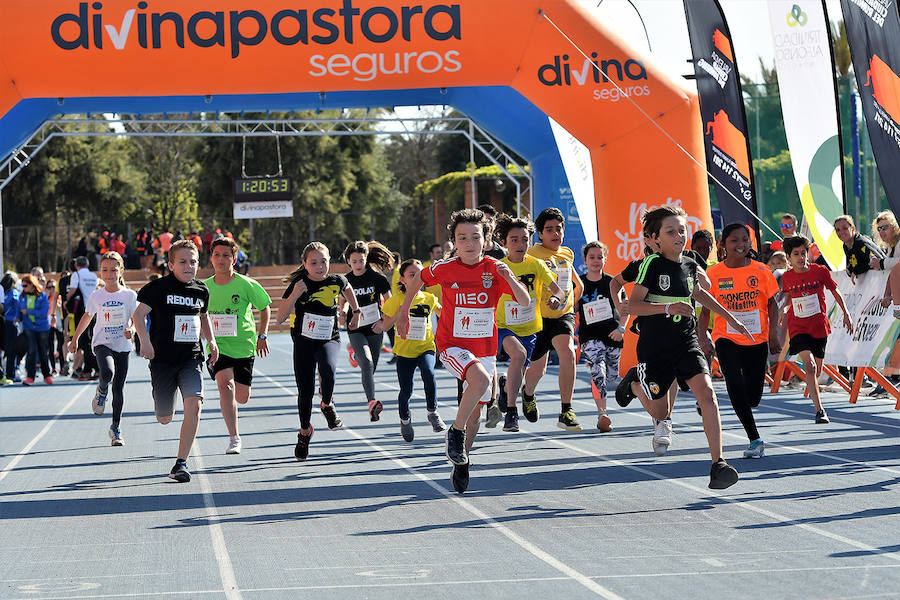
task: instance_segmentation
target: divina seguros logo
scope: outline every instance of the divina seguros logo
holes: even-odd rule
[[[584,86],[589,83],[597,85],[610,82],[613,78],[620,83],[644,80],[648,79],[646,69],[640,61],[628,58],[624,63],[615,59],[599,59],[598,52],[591,52],[591,60],[585,59],[578,69],[569,63],[569,54],[554,56],[553,62],[542,65],[537,72],[540,83],[547,86]],[[651,93],[649,85],[622,85],[593,90],[593,99],[598,100],[609,100],[615,102],[623,97],[636,96],[645,96]]]
[[[202,10],[188,14],[173,11],[153,12],[148,2],[143,0],[121,13],[104,10],[102,2],[79,2],[77,12],[56,15],[49,30],[53,41],[62,50],[105,50],[111,48],[123,51],[134,37],[140,49],[155,49],[176,46],[183,49],[188,44],[201,48],[228,47],[233,60],[240,55],[242,47],[256,46],[269,39],[283,46],[331,45],[337,42],[385,44],[398,38],[414,43],[461,40],[461,13],[459,4],[422,4],[398,7],[375,6],[362,10],[353,6],[353,0],[342,0],[340,8],[282,9],[268,15],[254,9],[224,11]],[[457,49],[441,53],[430,51],[420,52],[368,53],[349,56],[342,54],[310,56],[311,76],[336,75],[353,75],[355,79],[365,81],[373,79],[379,74],[404,74],[415,68],[424,73],[459,71],[462,67]]]

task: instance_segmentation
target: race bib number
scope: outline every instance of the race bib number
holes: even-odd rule
[[[527,306],[521,306],[515,301],[507,301],[504,303],[505,313],[505,323],[508,325],[521,325],[530,323],[536,319],[536,301],[533,297]]]
[[[307,313],[304,313],[301,329],[301,336],[315,340],[331,340],[334,324],[334,318],[331,316],[326,316]]]
[[[175,315],[175,326],[173,342],[195,342],[199,341],[200,333],[200,315]]]
[[[762,333],[761,319],[759,310],[753,310],[751,311],[731,311],[731,315],[743,325],[752,335],[758,335]],[[741,334],[729,322],[727,325],[727,333],[732,334]]]
[[[381,314],[379,307],[377,303],[371,304],[359,307],[360,310],[359,325],[361,327],[370,325],[380,320]]]
[[[406,338],[409,341],[425,341],[427,333],[429,317],[414,316],[410,316],[409,321],[409,326]]]
[[[590,302],[584,304],[583,309],[586,323],[590,325],[596,323],[613,319],[613,311],[609,299],[605,298],[600,299]]]
[[[97,320],[101,327],[106,328],[110,328],[123,327],[128,322],[128,317],[125,305],[118,305],[120,306],[102,307],[96,316]]]
[[[567,262],[564,262],[551,270],[557,275],[557,284],[564,292],[568,292],[570,288],[572,279],[572,271]]]
[[[818,295],[811,295],[791,299],[793,308],[794,316],[800,318],[808,318],[820,313],[821,312],[821,308]]]
[[[484,338],[493,336],[495,311],[489,308],[464,308],[458,307],[455,309],[454,320],[453,336],[459,338]]]
[[[210,317],[213,326],[213,330],[215,337],[237,337],[237,315],[229,314],[211,314]]]

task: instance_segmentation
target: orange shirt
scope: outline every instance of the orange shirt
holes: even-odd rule
[[[723,262],[708,268],[707,274],[711,282],[710,294],[741,321],[754,336],[754,345],[768,342],[769,323],[768,318],[768,299],[779,292],[779,287],[773,275],[766,265],[752,260],[748,266],[739,268],[730,268]],[[751,345],[746,337],[738,333],[722,318],[715,318],[712,335],[713,341],[724,338],[741,345]]]

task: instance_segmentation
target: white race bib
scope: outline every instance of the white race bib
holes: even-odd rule
[[[367,305],[359,306],[360,314],[358,326],[360,327],[370,325],[380,320],[381,316],[381,312],[377,303]]]
[[[410,316],[409,321],[409,326],[406,338],[405,339],[409,341],[425,341],[427,333],[428,323],[429,317],[414,316]]]
[[[750,333],[754,335],[762,334],[761,319],[759,310],[752,310],[750,311],[731,311],[732,316],[747,328]],[[732,334],[741,334],[729,322],[727,325],[727,333]]]
[[[320,340],[331,340],[334,324],[334,317],[319,315],[308,313],[304,313],[303,320],[301,326],[301,336],[309,339]]]
[[[200,315],[175,315],[175,326],[173,338],[174,342],[195,342],[199,341],[200,333]]]
[[[557,275],[557,283],[564,293],[569,291],[572,279],[572,271],[566,260],[557,267],[551,270]]]
[[[212,322],[214,335],[216,337],[237,337],[237,315],[231,314],[210,314],[210,318]]]
[[[590,325],[596,323],[609,320],[613,318],[613,310],[609,299],[604,298],[583,304],[583,310],[586,323]]]
[[[506,325],[521,325],[530,323],[536,319],[536,301],[533,297],[527,306],[521,306],[515,301],[507,301],[504,303],[505,313],[505,321]]]
[[[462,338],[486,338],[493,336],[495,312],[493,308],[468,308],[456,307],[454,317],[453,337]]]
[[[794,316],[798,318],[808,318],[820,313],[821,312],[821,308],[818,295],[811,295],[791,299]]]
[[[127,324],[128,318],[125,305],[118,305],[120,306],[102,307],[96,315],[97,323],[100,327],[109,328],[121,327]]]

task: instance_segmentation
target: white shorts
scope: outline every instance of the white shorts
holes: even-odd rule
[[[465,378],[468,368],[476,363],[481,363],[492,380],[496,369],[496,356],[481,357],[477,357],[469,351],[458,347],[450,347],[440,353],[440,359],[446,369],[463,382],[463,389],[465,390],[468,384],[466,383]],[[491,399],[491,385],[489,385],[485,393],[479,401],[480,403],[485,404],[489,403]]]

